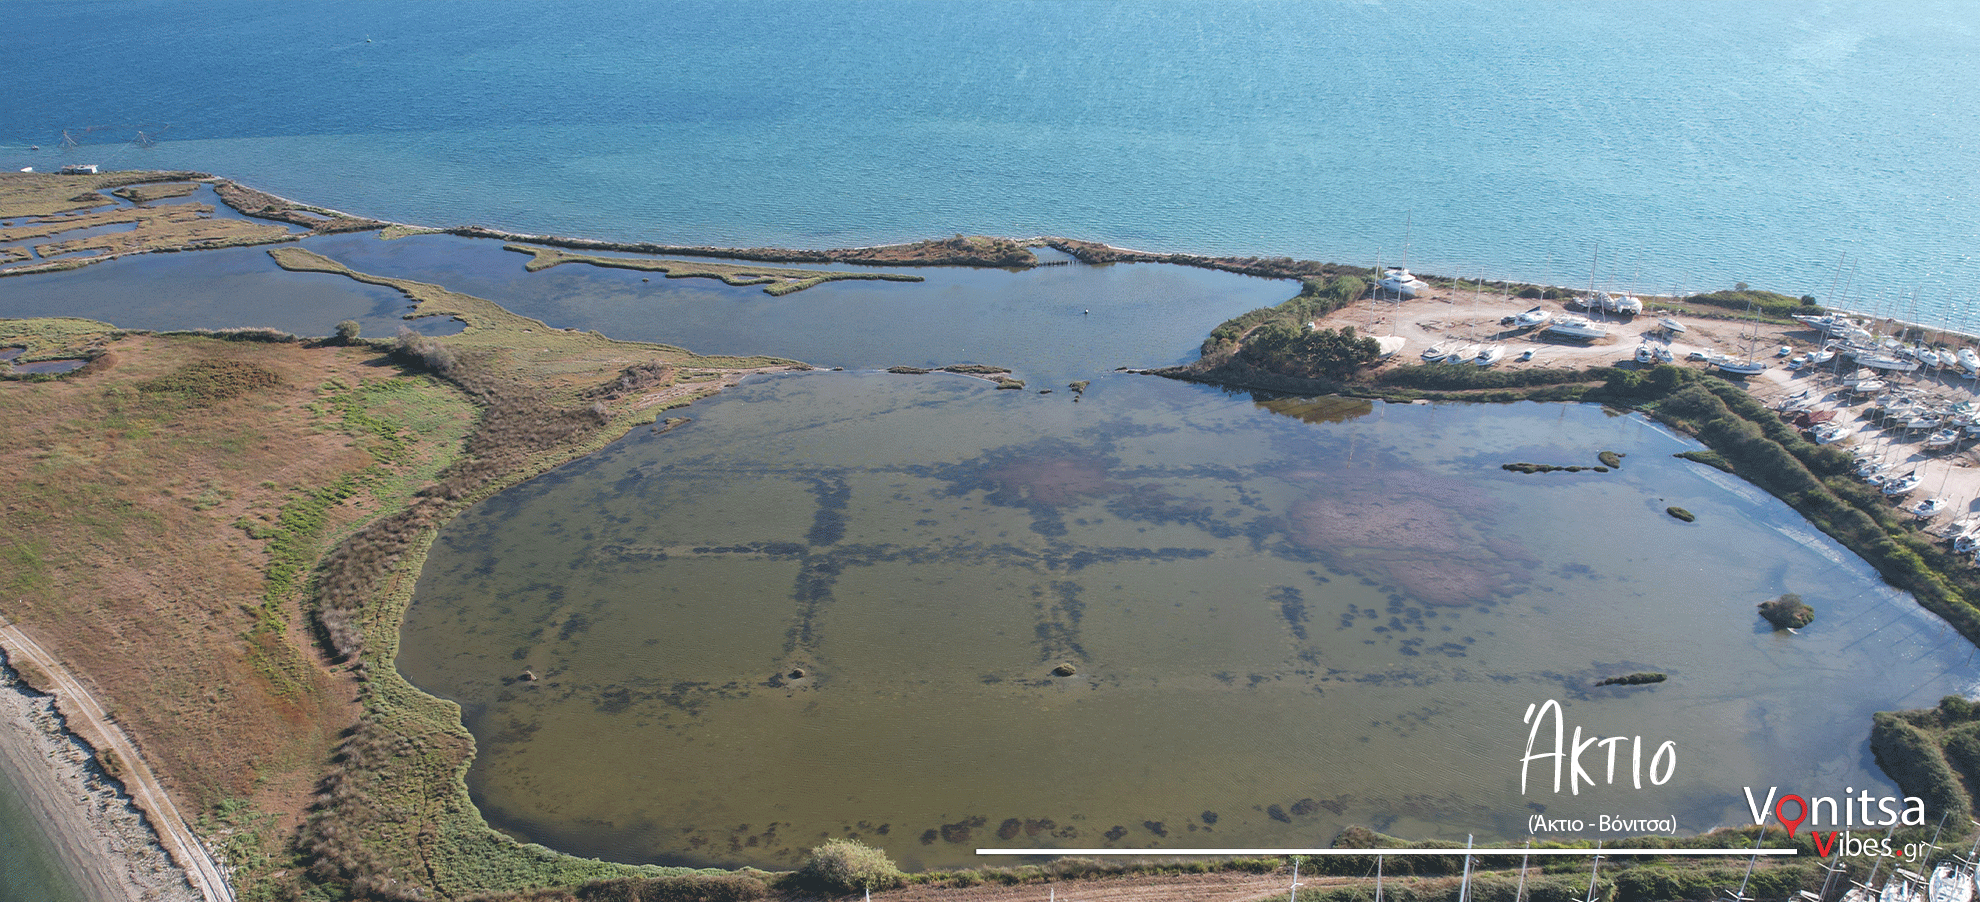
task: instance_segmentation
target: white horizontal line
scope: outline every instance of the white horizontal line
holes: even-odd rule
[[[974,851],[979,855],[1114,856],[1252,856],[1256,855],[1275,856],[1304,855],[1309,856],[1447,856],[1468,854],[1474,857],[1523,855],[1548,856],[1730,856],[1794,856],[1800,851],[1794,848],[1732,849],[1625,849],[1495,848],[1403,849],[1354,849],[1332,848],[1305,849],[1266,848],[1144,849],[1070,849],[1066,848],[1000,849],[979,848]]]

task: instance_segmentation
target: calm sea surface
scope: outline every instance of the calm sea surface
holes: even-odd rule
[[[1157,249],[1389,263],[1519,278],[1659,291],[1754,285],[1845,300],[1934,322],[1965,323],[1975,292],[1980,183],[1980,7],[1964,3],[862,3],[773,4],[592,2],[551,17],[527,2],[208,4],[197,17],[166,3],[10,3],[12,78],[33,86],[0,111],[0,166],[190,167],[234,176],[283,194],[389,219],[684,243],[843,246],[969,233],[1069,235]],[[141,77],[78,77],[77,62],[132,67]]]
[[[706,283],[652,287],[625,273],[560,269],[529,277],[485,244],[324,242],[359,268],[451,284],[553,322],[725,353],[769,353],[853,368],[972,359],[1018,366],[1054,395],[994,391],[971,380],[850,373],[763,380],[693,411],[697,422],[662,438],[646,434],[479,508],[445,537],[408,628],[406,671],[465,705],[483,750],[472,785],[493,819],[568,849],[661,860],[783,861],[824,834],[857,833],[915,864],[951,863],[979,844],[1319,843],[1341,822],[1380,824],[1407,835],[1511,834],[1525,808],[1506,763],[1525,703],[1559,696],[1574,723],[1678,744],[1679,777],[1652,793],[1606,789],[1549,808],[1677,817],[1686,831],[1733,819],[1740,787],[1885,786],[1862,743],[1866,713],[1972,688],[1968,648],[1770,500],[1667,455],[1688,446],[1636,420],[1581,407],[1333,409],[1274,404],[1107,372],[1184,360],[1209,323],[1286,295],[1285,286],[1133,266],[1001,274],[931,272],[924,286],[830,285],[780,299]],[[1971,329],[1980,170],[1980,9],[1966,4],[943,3],[586,5],[553,18],[531,3],[316,4],[10,3],[14,97],[0,115],[0,166],[184,167],[221,173],[297,198],[393,220],[698,244],[841,246],[969,233],[1070,235],[1153,249],[1407,263],[1424,270],[1663,291],[1753,285]],[[320,334],[344,317],[390,332],[397,299],[339,279],[278,274],[258,250],[124,262],[0,287],[0,315],[62,312],[142,327],[264,325]],[[1752,603],[1786,590],[1809,596],[1824,618],[1795,638],[1755,630]],[[1495,469],[1509,459],[1586,463],[1602,448],[1631,453],[1620,473],[1513,477]],[[1616,668],[1670,670],[1662,687],[1590,692],[1587,680]],[[1702,514],[1689,528],[1661,515],[1671,502]],[[1062,383],[1091,377],[1094,389],[1075,405]]]
[[[41,900],[48,902],[66,902],[83,898],[75,882],[65,873],[47,838],[39,833],[33,813],[22,800],[4,768],[0,768],[0,899]]]

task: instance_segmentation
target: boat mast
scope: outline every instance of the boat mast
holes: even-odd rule
[[[1597,902],[1596,892],[1599,868],[1599,863],[1602,857],[1599,853],[1602,847],[1602,843],[1599,839],[1596,848],[1596,854],[1593,859],[1591,867],[1591,882],[1584,902]]]
[[[1527,869],[1530,858],[1530,851],[1531,839],[1524,844],[1527,851],[1523,857],[1514,902],[1524,902],[1524,888],[1527,877]],[[1376,902],[1380,902],[1379,896]]]
[[[1470,898],[1469,887],[1471,863],[1471,856],[1470,851],[1473,846],[1473,836],[1468,834],[1459,896],[1458,902],[1471,902]]]
[[[1413,209],[1406,210],[1406,227],[1402,261],[1402,268],[1406,273],[1407,269],[1407,262],[1410,243]]]
[[[1751,902],[1750,897],[1746,896],[1745,891],[1749,884],[1751,874],[1757,861],[1759,847],[1767,827],[1762,824],[1762,832],[1756,837],[1754,851],[1749,860],[1749,864],[1738,891],[1729,895],[1733,902]]]
[[[1830,863],[1825,867],[1827,875],[1817,900],[1826,900],[1833,886],[1836,876],[1848,867],[1841,860],[1841,847],[1839,843],[1831,855]]]

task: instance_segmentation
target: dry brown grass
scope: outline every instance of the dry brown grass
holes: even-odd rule
[[[0,383],[0,420],[10,424],[10,441],[0,448],[0,609],[78,672],[138,743],[173,795],[194,812],[240,801],[275,817],[267,840],[277,851],[301,818],[339,730],[358,715],[351,681],[322,663],[296,599],[267,606],[270,529],[297,494],[346,475],[371,474],[355,497],[329,510],[321,546],[376,512],[396,486],[390,476],[430,471],[454,454],[471,408],[456,392],[430,380],[371,365],[378,353],[365,349],[109,333],[83,337],[103,353],[85,376],[55,381]],[[326,397],[384,379],[419,383],[418,398],[461,421],[449,436],[404,436],[397,459],[381,464],[377,437],[343,431]],[[34,321],[0,321],[0,342],[49,343]]]
[[[46,215],[113,204],[115,200],[99,192],[123,186],[206,178],[205,174],[189,172],[115,171],[94,175],[71,176],[52,173],[31,173],[9,172],[0,173],[0,219]]]
[[[45,173],[0,173],[0,244],[55,237],[78,230],[130,224],[130,229],[39,244],[34,249],[45,258],[94,251],[93,255],[38,262],[19,248],[0,248],[0,275],[17,275],[70,269],[129,253],[195,250],[291,241],[295,236],[280,225],[214,218],[212,205],[192,203],[112,208],[116,200],[100,192],[112,189],[139,204],[190,193],[197,188],[189,179],[205,177],[199,173],[131,171],[79,177]]]
[[[550,247],[537,247],[509,244],[503,249],[533,255],[524,268],[531,273],[566,263],[583,263],[597,266],[663,273],[668,278],[715,278],[733,286],[763,285],[766,293],[777,296],[792,293],[830,281],[845,280],[864,280],[921,282],[923,277],[894,273],[803,270],[742,263],[611,257],[573,253]]]
[[[216,194],[231,207],[246,215],[303,226],[321,234],[377,229],[389,225],[384,222],[353,216],[329,209],[298,203],[227,180],[220,180],[215,183]]]
[[[112,193],[116,195],[141,204],[172,197],[188,196],[197,190],[199,184],[189,181],[132,185],[116,189]]]
[[[41,230],[40,235],[52,235],[65,231],[126,222],[135,224],[132,229],[38,245],[36,249],[44,258],[89,250],[111,255],[157,251],[240,246],[290,241],[295,236],[282,226],[212,217],[213,208],[207,204],[188,203],[157,206],[122,208],[44,219],[0,233],[0,241],[20,240],[7,233]]]

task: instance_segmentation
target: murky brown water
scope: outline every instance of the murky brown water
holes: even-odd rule
[[[481,750],[469,782],[491,822],[561,849],[628,860],[788,866],[826,836],[858,835],[913,868],[978,863],[976,847],[1222,847],[1322,845],[1348,823],[1411,836],[1524,838],[1529,815],[1675,817],[1682,833],[1746,819],[1742,786],[1887,787],[1866,752],[1869,711],[1930,703],[1973,682],[1968,645],[1763,494],[1670,454],[1691,446],[1639,420],[1580,405],[1410,406],[1252,399],[1145,377],[1103,376],[1083,400],[995,390],[964,378],[821,373],[757,381],[690,411],[696,422],[664,435],[637,433],[597,456],[490,500],[449,529],[435,548],[407,624],[401,667],[418,685],[462,703]],[[1571,794],[1518,786],[1525,706],[1553,698],[1590,732],[1675,742],[1679,767],[1668,785],[1631,788],[1626,745],[1617,784]],[[1821,613],[1798,637],[1762,629],[1753,605],[1787,590],[1802,593]],[[1592,463],[1601,449],[1628,454],[1617,473],[1510,475],[1501,462]],[[1593,688],[1602,675],[1668,671],[1669,683],[1633,689]],[[1663,513],[1673,503],[1699,515],[1687,526]]]

